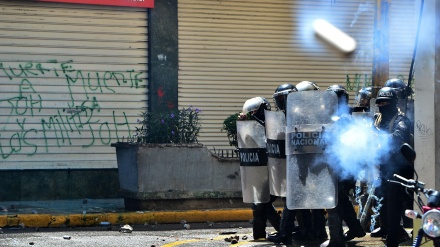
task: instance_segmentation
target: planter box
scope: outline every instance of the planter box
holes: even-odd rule
[[[132,210],[183,209],[250,207],[242,202],[240,168],[238,158],[221,158],[215,155],[202,145],[173,145],[169,144],[153,145],[136,145],[128,143],[115,143],[111,145],[116,149],[121,195],[125,200],[125,207]]]

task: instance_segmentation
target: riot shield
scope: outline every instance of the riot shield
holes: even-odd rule
[[[270,201],[270,194],[268,180],[267,157],[265,139],[265,127],[253,120],[251,121],[237,121],[237,138],[239,150],[241,179],[243,202],[248,203],[262,203]]]
[[[285,136],[286,122],[284,113],[280,111],[265,111],[266,142],[266,146],[267,150],[268,158],[269,182],[270,194],[277,196],[286,197],[286,167],[285,144]]]
[[[337,203],[337,178],[331,169],[323,154],[325,148],[326,142],[325,136],[327,131],[331,131],[332,118],[337,111],[337,97],[335,93],[331,91],[302,91],[289,94],[287,101],[286,118],[286,148],[287,170],[287,196],[286,201],[288,209],[323,209],[334,208]]]

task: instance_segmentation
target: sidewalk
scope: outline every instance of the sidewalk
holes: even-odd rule
[[[190,222],[222,222],[249,221],[252,217],[251,209],[192,210],[182,211],[127,211],[124,207],[124,201],[121,197],[117,199],[94,199],[39,201],[10,201],[0,202],[0,227],[70,227],[89,226],[109,224],[140,224],[179,223],[183,220]]]

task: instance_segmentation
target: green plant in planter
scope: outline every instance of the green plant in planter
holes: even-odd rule
[[[251,119],[249,114],[245,115],[241,113],[236,113],[231,115],[224,120],[223,125],[221,131],[226,131],[229,142],[229,145],[238,148],[237,135],[236,121],[246,120],[247,119]]]
[[[199,122],[199,114],[202,112],[197,108],[195,108],[191,107],[168,112],[152,113],[143,112],[141,115],[142,119],[137,122],[141,124],[141,127],[136,127],[136,132],[134,135],[136,143],[148,143],[163,144],[167,143],[180,144],[191,144],[198,143],[197,139],[201,126]]]
[[[223,125],[221,131],[226,131],[227,136],[229,141],[229,145],[238,148],[237,135],[236,121],[238,120],[239,114],[240,113],[236,113],[229,116],[223,121]]]

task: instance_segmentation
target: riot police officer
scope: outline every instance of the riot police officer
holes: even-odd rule
[[[283,211],[279,230],[276,235],[270,235],[267,239],[272,242],[277,243],[292,244],[292,233],[298,228],[295,226],[296,210],[288,210],[286,203],[286,194],[284,190],[280,195],[284,203]],[[287,83],[279,86],[275,91],[273,95],[273,99],[275,103],[276,107],[278,111],[283,113],[284,121],[284,130],[285,128],[285,118],[286,102],[288,94],[294,92],[298,91],[294,85]],[[281,180],[283,184],[276,185],[281,189],[286,187],[285,158],[285,151],[283,151],[284,170],[282,176],[284,176],[284,180]],[[283,137],[283,141],[285,142],[285,137]],[[285,145],[279,145],[284,146]]]
[[[375,115],[375,121],[374,125],[377,129],[379,138],[388,138],[390,141],[390,149],[379,168],[381,173],[381,178],[382,182],[378,190],[384,198],[383,204],[380,211],[380,216],[381,228],[371,233],[371,237],[386,237],[386,247],[396,247],[400,242],[405,241],[410,238],[401,224],[401,212],[403,209],[406,195],[404,187],[386,181],[393,178],[393,174],[397,174],[407,178],[412,177],[413,173],[412,165],[406,160],[400,152],[400,146],[404,143],[410,143],[411,139],[411,134],[410,129],[411,123],[409,119],[401,112],[397,106],[399,98],[397,91],[389,87],[383,87],[378,92],[376,100],[376,106],[378,107],[379,113]]]
[[[280,221],[280,216],[277,211],[273,204],[273,203],[278,197],[270,195],[270,200],[267,202],[256,202],[252,203],[253,218],[252,222],[253,228],[253,239],[262,239],[266,238],[266,222],[269,221],[276,231],[279,231]],[[247,115],[248,114],[255,120],[259,123],[264,126],[265,122],[265,118],[264,111],[271,109],[270,103],[263,97],[255,97],[246,101],[243,107],[243,114]]]
[[[362,87],[358,92],[355,99],[355,107],[353,108],[353,112],[370,112],[370,101],[372,97],[372,88],[370,87]]]
[[[273,95],[273,99],[275,103],[276,107],[278,111],[282,111],[285,115],[286,103],[287,97],[289,93],[295,92],[299,91],[298,90],[294,85],[289,83],[285,83],[277,87]]]
[[[328,236],[325,228],[326,222],[325,216],[326,214],[325,210],[321,209],[315,209],[311,210],[297,210],[301,213],[303,225],[302,228],[302,233],[300,238],[311,239],[327,239]],[[296,85],[297,91],[309,91],[320,90],[320,88],[315,82],[309,81],[301,81]]]
[[[398,99],[397,105],[401,112],[402,112],[410,119],[411,123],[411,128],[410,126],[411,134],[411,143],[408,143],[412,146],[414,145],[413,140],[413,129],[414,115],[413,111],[407,111],[408,105],[414,102],[407,99],[412,95],[413,91],[411,88],[406,85],[402,79],[393,78],[385,81],[384,87],[391,87],[396,91]],[[405,227],[411,227],[413,226],[411,218],[406,217],[404,211],[402,213],[402,219],[404,223]],[[409,196],[404,204],[406,204],[405,209],[413,209],[413,196]]]
[[[287,205],[293,200],[293,191],[303,187],[303,184],[296,186],[296,182],[292,182],[296,179],[292,178],[287,178],[287,181],[291,195],[290,199],[286,197],[286,210],[281,223],[287,222],[289,228],[293,227],[293,220],[295,215],[299,225],[299,231],[296,231],[292,236],[294,240],[310,240],[327,238],[327,234],[325,226],[325,211],[322,209],[316,209],[312,210],[308,209],[304,209],[304,207],[300,206],[301,209],[289,210]],[[290,94],[283,93],[283,85],[276,90],[274,96],[277,101],[283,103],[277,108],[283,109],[285,113],[292,112],[292,109],[287,109],[287,99],[296,93]],[[296,85],[297,91],[310,91],[319,90],[318,84],[310,81],[302,81]],[[292,166],[296,166],[296,158],[289,154],[290,155],[288,163]],[[286,132],[291,126],[286,126]],[[290,235],[290,230],[285,233]],[[288,142],[286,140],[286,148]],[[303,162],[309,162],[307,161],[303,160]],[[290,114],[286,114],[287,117]]]
[[[393,89],[395,91],[397,99],[397,106],[399,111],[404,114],[410,119],[411,123],[410,129],[411,133],[410,145],[413,145],[413,122],[414,118],[413,113],[408,115],[406,111],[408,102],[408,98],[413,92],[411,88],[406,85],[402,79],[396,78],[391,78],[384,83],[384,87],[388,87]],[[386,231],[381,231],[380,227],[371,232],[371,237],[386,237],[386,234],[382,234]],[[405,197],[406,201],[405,202],[406,206],[404,207],[407,209],[412,209],[413,205],[413,200],[412,196],[408,196],[410,197]],[[404,216],[404,209],[402,209],[402,219],[405,225],[412,228],[412,220]]]
[[[406,85],[402,79],[395,78],[391,78],[385,82],[384,87],[388,87],[393,88],[393,89],[396,93],[397,98],[398,100],[397,105],[404,114],[406,110],[407,99],[412,93],[412,89]]]
[[[309,81],[300,81],[296,86],[296,87],[298,91],[302,91],[319,90],[320,89],[318,85],[316,83]]]
[[[353,239],[357,237],[362,237],[366,235],[357,217],[352,203],[349,198],[349,191],[355,187],[355,177],[345,178],[338,177],[338,201],[336,207],[332,209],[327,209],[328,215],[328,222],[330,237],[330,239],[320,245],[323,247],[340,247],[345,246],[345,242]],[[335,123],[337,127],[342,128],[347,124],[349,124],[354,121],[351,116],[351,110],[348,103],[349,99],[349,95],[344,87],[339,85],[332,85],[326,90],[335,92],[338,98],[338,108],[337,115],[340,119]],[[349,229],[347,233],[343,234],[342,221],[344,221]]]
[[[265,118],[264,113],[265,110],[271,110],[271,106],[268,100],[263,97],[253,97],[255,98],[248,99],[243,106],[243,110],[242,113],[245,114],[250,114],[251,118],[264,126],[265,122]]]

